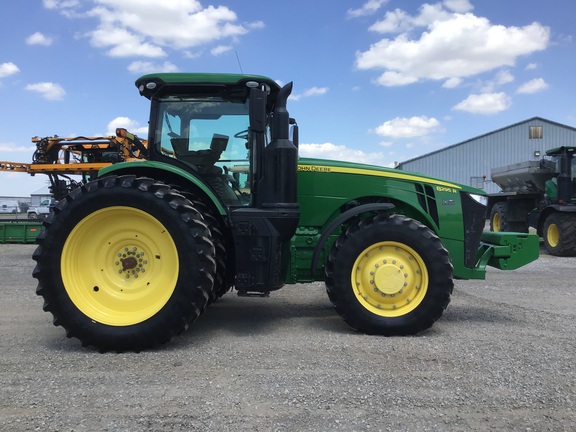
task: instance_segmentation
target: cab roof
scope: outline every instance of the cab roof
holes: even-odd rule
[[[180,92],[200,87],[207,88],[231,88],[244,89],[253,87],[257,87],[263,84],[267,86],[273,96],[280,90],[280,86],[273,80],[267,77],[259,75],[216,73],[158,73],[145,75],[136,80],[135,84],[141,94],[149,99],[153,96],[161,89],[165,89],[169,87]]]

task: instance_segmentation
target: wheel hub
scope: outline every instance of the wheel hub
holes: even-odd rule
[[[114,264],[118,269],[118,273],[127,279],[131,277],[138,278],[138,275],[145,272],[148,266],[148,262],[145,256],[145,252],[136,246],[126,247],[117,252]]]
[[[363,306],[380,316],[398,316],[414,310],[423,299],[427,290],[428,276],[425,263],[417,252],[408,246],[399,242],[385,241],[373,245],[364,250],[358,257],[354,265],[354,270],[351,276],[357,299]]]
[[[388,295],[394,295],[402,292],[403,287],[406,286],[405,280],[407,276],[402,271],[399,267],[393,264],[386,264],[381,266],[375,266],[374,282],[375,288],[383,294]]]

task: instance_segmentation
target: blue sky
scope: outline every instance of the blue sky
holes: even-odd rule
[[[572,0],[444,0],[427,2],[399,0],[323,0],[307,1],[221,0],[207,1],[183,0],[24,0],[1,2],[2,22],[0,37],[0,161],[30,162],[33,150],[31,136],[108,135],[121,126],[145,137],[149,103],[138,94],[133,82],[142,74],[153,72],[241,72],[266,75],[282,83],[295,82],[288,110],[300,125],[301,154],[388,166],[535,116],[576,127],[574,22],[576,3]],[[0,195],[25,196],[47,184],[44,176],[0,172]]]

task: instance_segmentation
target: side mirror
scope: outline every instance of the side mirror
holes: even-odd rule
[[[266,112],[267,96],[266,92],[258,88],[252,88],[250,91],[249,116],[250,118],[250,128],[252,132],[261,133],[265,132],[266,128]]]
[[[290,118],[290,125],[292,126],[291,131],[291,140],[295,147],[298,148],[299,144],[299,129],[295,119],[294,118]]]

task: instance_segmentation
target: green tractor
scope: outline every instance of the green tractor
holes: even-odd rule
[[[147,149],[133,137],[144,159],[112,164],[98,172],[98,177],[73,189],[57,205],[38,238],[34,276],[38,281],[37,293],[44,298],[44,310],[52,313],[55,324],[66,328],[66,334],[103,351],[139,351],[165,343],[188,327],[213,302],[232,289],[245,296],[264,295],[287,284],[325,281],[328,295],[337,312],[351,327],[371,335],[412,335],[431,327],[450,302],[454,278],[484,279],[487,264],[502,269],[516,269],[538,258],[538,238],[533,235],[517,233],[484,233],[487,195],[471,187],[381,167],[323,160],[298,158],[298,127],[285,108],[293,84],[282,87],[269,78],[254,75],[177,73],[146,75],[135,82],[141,94],[152,101]]]

